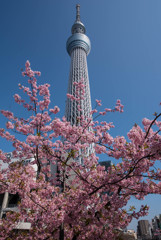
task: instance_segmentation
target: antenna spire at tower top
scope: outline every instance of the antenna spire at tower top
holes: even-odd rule
[[[86,30],[84,24],[81,22],[80,17],[80,5],[78,4],[76,4],[76,19],[73,25],[71,30],[72,34],[78,33],[85,34]]]
[[[76,4],[76,21],[80,21],[80,4]]]

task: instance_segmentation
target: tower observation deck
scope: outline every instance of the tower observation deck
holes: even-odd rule
[[[87,63],[87,56],[89,53],[91,49],[91,44],[89,39],[86,34],[86,30],[84,25],[83,24],[80,19],[80,6],[78,3],[76,6],[76,19],[71,29],[72,34],[68,39],[66,44],[66,48],[68,53],[71,58],[71,62],[70,69],[68,87],[68,93],[74,95],[72,96],[76,97],[76,87],[73,82],[79,82],[83,79],[85,95],[84,93],[84,99],[81,100],[80,107],[83,110],[81,111],[78,110],[78,102],[74,100],[67,99],[65,112],[65,116],[67,120],[68,121],[73,125],[77,125],[78,123],[78,117],[82,116],[82,114],[86,120],[89,116],[90,118],[91,104],[90,90],[89,81]]]

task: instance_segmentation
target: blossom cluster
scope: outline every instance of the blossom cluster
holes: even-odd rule
[[[24,86],[19,83],[19,87],[28,97],[28,103],[17,94],[14,95],[15,102],[21,105],[30,112],[30,116],[26,119],[22,117],[18,118],[12,112],[1,110],[1,112],[8,120],[5,128],[0,128],[0,136],[11,142],[14,148],[13,156],[19,160],[13,164],[8,158],[6,153],[0,150],[0,158],[3,163],[8,164],[7,169],[1,169],[0,174],[1,193],[7,191],[12,194],[18,193],[21,199],[18,205],[18,212],[8,212],[6,218],[2,219],[0,226],[0,238],[3,239],[74,239],[78,240],[89,239],[95,240],[102,239],[113,239],[119,234],[117,230],[125,228],[133,218],[138,218],[148,214],[148,206],[141,206],[140,210],[136,211],[135,207],[127,208],[126,206],[131,196],[142,201],[147,194],[161,194],[161,170],[155,168],[155,162],[161,160],[161,135],[160,137],[161,122],[157,120],[161,114],[156,115],[153,120],[143,118],[143,128],[136,125],[127,133],[127,140],[124,136],[111,137],[110,130],[114,127],[113,123],[104,121],[98,122],[95,118],[111,112],[123,112],[123,106],[118,99],[114,108],[107,108],[99,112],[96,108],[91,111],[93,118],[85,119],[81,116],[79,120],[80,124],[77,126],[73,126],[63,117],[62,119],[55,117],[60,110],[58,106],[54,106],[49,109],[50,99],[49,84],[38,85],[36,75],[40,77],[40,72],[31,70],[29,61],[27,61],[25,70],[22,75],[27,77],[29,86]],[[82,80],[75,84],[76,92],[76,96],[67,95],[73,101],[78,101],[79,108],[78,111],[81,111],[81,100],[84,96],[84,84]],[[31,222],[31,228],[29,232],[14,231],[15,225],[22,221]],[[113,163],[107,170],[98,163],[103,154],[108,158],[114,159]],[[96,100],[97,108],[101,107],[102,104],[100,100]],[[25,160],[31,158],[34,160],[28,164],[24,164]],[[34,163],[38,166],[36,173],[33,168]],[[94,151],[87,151],[93,145]],[[19,134],[23,135],[23,138],[18,138]],[[79,164],[80,158],[83,164]],[[155,124],[155,130],[152,128]]]

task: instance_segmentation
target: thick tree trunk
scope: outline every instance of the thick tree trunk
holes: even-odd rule
[[[64,240],[64,227],[63,223],[60,227],[60,229],[59,240]]]
[[[72,240],[77,240],[77,236],[73,236]]]

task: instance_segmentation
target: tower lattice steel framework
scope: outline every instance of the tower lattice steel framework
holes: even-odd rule
[[[91,104],[90,90],[87,64],[87,56],[89,53],[91,49],[91,44],[89,39],[86,34],[86,30],[84,25],[83,24],[80,19],[80,6],[78,3],[76,6],[76,18],[75,22],[72,27],[71,31],[72,35],[68,38],[66,45],[67,51],[71,58],[70,72],[69,76],[68,89],[68,93],[74,95],[72,96],[76,96],[76,86],[72,83],[81,81],[83,79],[85,87],[84,88],[85,91],[84,98],[80,103],[82,111],[78,111],[78,102],[74,100],[74,102],[67,98],[65,113],[66,119],[73,125],[77,125],[78,123],[78,119],[82,114],[86,120],[89,116],[90,118]]]

